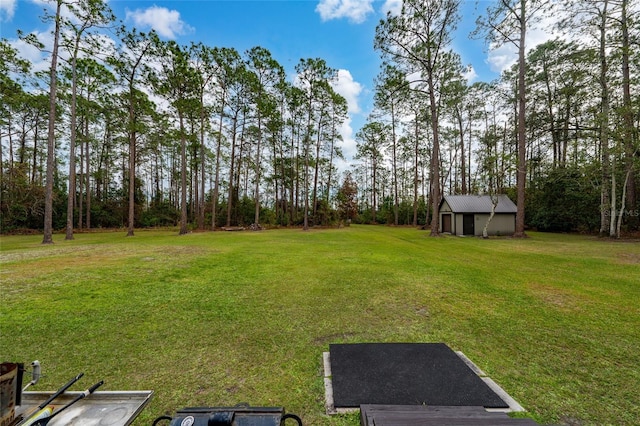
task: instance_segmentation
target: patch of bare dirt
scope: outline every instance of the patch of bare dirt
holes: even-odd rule
[[[578,301],[578,297],[570,292],[540,283],[529,283],[528,286],[531,293],[546,304],[558,308],[558,309],[569,310],[577,309]]]
[[[630,264],[628,265],[640,264],[640,253],[634,253],[628,252],[630,253],[621,253],[617,258],[617,263],[622,264]]]

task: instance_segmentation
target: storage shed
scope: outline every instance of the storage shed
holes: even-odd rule
[[[446,195],[442,200],[439,207],[440,221],[440,232],[456,235],[470,235],[481,236],[485,225],[490,215],[492,206],[491,195]],[[517,207],[506,195],[499,195],[494,217],[489,225],[488,235],[512,235],[515,231],[515,222]]]

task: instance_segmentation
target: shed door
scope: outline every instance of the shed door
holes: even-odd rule
[[[474,215],[472,214],[464,214],[463,217],[463,235],[473,235],[475,234],[474,229]]]
[[[443,214],[442,217],[442,232],[447,233],[451,233],[451,215],[449,214]]]

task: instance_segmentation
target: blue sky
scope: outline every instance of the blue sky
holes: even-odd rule
[[[118,18],[128,26],[144,31],[154,28],[164,39],[173,39],[182,44],[188,44],[192,41],[220,47],[235,47],[240,53],[254,46],[261,46],[269,50],[275,59],[284,66],[288,74],[293,76],[295,66],[301,58],[323,58],[330,67],[340,70],[336,89],[349,101],[351,118],[343,130],[347,155],[354,150],[353,137],[371,110],[375,78],[379,70],[380,57],[373,47],[375,27],[388,10],[398,6],[399,0],[197,0],[175,1],[151,0],[108,0],[109,4]],[[472,65],[474,71],[472,81],[489,81],[497,77],[503,61],[508,62],[516,58],[510,53],[505,56],[488,55],[483,41],[469,39],[469,34],[474,28],[477,14],[484,12],[489,1],[462,1],[462,20],[454,36],[453,48],[462,56],[463,63]],[[38,31],[46,41],[48,25],[41,22],[40,17],[48,2],[41,0],[0,0],[0,37],[11,40],[30,61],[46,65],[46,57],[16,41],[16,29],[27,32]]]

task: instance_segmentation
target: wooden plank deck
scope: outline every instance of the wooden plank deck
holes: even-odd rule
[[[393,405],[361,405],[361,426],[412,426],[416,425],[425,426],[436,425],[441,426],[492,425],[496,426],[507,425],[515,425],[529,426],[539,425],[534,420],[522,418],[510,418],[507,414],[500,412],[488,412],[483,406],[455,406]]]

